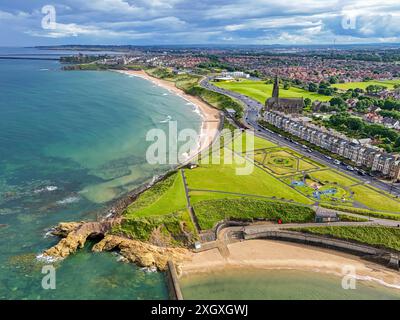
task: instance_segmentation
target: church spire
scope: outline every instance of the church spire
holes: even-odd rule
[[[275,98],[279,98],[279,82],[278,75],[276,75],[275,78],[273,90],[272,97]]]

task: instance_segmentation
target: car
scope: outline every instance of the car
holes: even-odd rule
[[[333,160],[332,159],[330,156],[325,155],[324,157],[329,160]]]
[[[334,163],[337,165],[341,165],[341,161],[337,160],[334,160]]]
[[[313,151],[314,150],[308,149],[307,148],[307,152],[312,153]]]
[[[347,170],[351,171],[355,171],[355,169],[351,166],[347,166],[347,168],[346,166]]]
[[[365,171],[360,169],[360,170],[357,171],[360,176],[365,176],[366,174],[366,172]]]

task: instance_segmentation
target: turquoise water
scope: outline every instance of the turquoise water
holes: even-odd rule
[[[178,128],[200,129],[200,118],[184,100],[144,80],[110,72],[62,72],[57,61],[27,61],[0,60],[0,299],[152,299],[163,299],[167,297],[164,275],[157,273],[148,274],[134,266],[117,262],[118,257],[112,253],[91,254],[89,247],[57,265],[57,290],[47,292],[41,288],[41,265],[34,257],[56,243],[58,238],[46,236],[47,229],[62,221],[94,220],[115,199],[168,169],[164,167],[148,165],[145,160],[145,152],[149,143],[145,141],[146,132],[153,128],[168,129],[168,124],[164,121],[169,116],[178,122]]]
[[[400,290],[388,288],[369,281],[356,281],[356,290],[344,290],[341,285],[342,278],[336,276],[320,273],[289,270],[242,270],[220,271],[207,274],[201,274],[186,276],[180,280],[181,287],[184,298],[192,300],[203,299],[240,300],[324,300],[328,299],[339,300],[383,300],[400,299]]]

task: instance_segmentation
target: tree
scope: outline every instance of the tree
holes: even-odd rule
[[[379,85],[369,85],[366,89],[367,93],[370,94],[377,94],[385,90],[386,88],[387,90],[387,87]]]
[[[342,97],[335,97],[330,100],[330,105],[333,106],[339,106],[346,105],[346,103]]]
[[[312,102],[313,101],[309,98],[305,98],[304,101],[306,107],[307,107],[311,106]]]
[[[283,89],[285,90],[289,90],[290,88],[291,87],[289,82],[284,82]]]
[[[395,147],[397,148],[400,147],[400,136],[396,139],[395,143]]]
[[[329,79],[329,83],[334,84],[338,83],[338,78],[334,76],[331,76]]]
[[[309,83],[308,90],[308,91],[313,92],[317,92],[318,88],[317,84],[313,83]]]
[[[347,124],[348,129],[354,131],[362,131],[364,128],[364,123],[361,119],[352,117],[348,119]]]

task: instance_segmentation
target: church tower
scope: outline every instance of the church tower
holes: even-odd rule
[[[272,94],[272,98],[274,98],[278,99],[279,97],[279,79],[277,75],[276,74],[275,78],[273,90]]]

